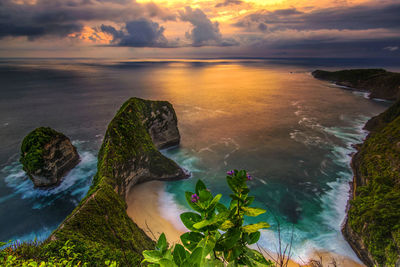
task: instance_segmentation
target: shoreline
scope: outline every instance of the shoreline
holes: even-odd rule
[[[162,216],[160,209],[160,198],[164,190],[165,186],[164,182],[158,181],[152,181],[136,185],[131,189],[126,199],[127,207],[126,211],[128,215],[148,236],[156,241],[161,233],[165,233],[167,239],[170,245],[180,243],[180,235],[186,231],[181,229],[170,221]],[[323,264],[328,266],[334,258],[338,266],[347,266],[361,267],[366,265],[364,265],[355,261],[350,258],[330,252],[320,250],[322,251],[314,251],[310,254],[312,259],[319,260],[321,256]],[[288,266],[309,266],[304,263],[291,259]]]

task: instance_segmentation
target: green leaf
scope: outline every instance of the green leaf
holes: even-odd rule
[[[203,263],[202,261],[201,267],[224,267],[224,265],[222,261],[215,259],[203,259]]]
[[[230,194],[229,196],[234,200],[236,200],[240,202],[240,203],[244,203],[245,201],[245,199],[241,198],[238,196],[234,194]]]
[[[193,251],[196,247],[197,245],[204,236],[202,234],[194,232],[188,232],[180,236],[180,238],[184,247],[185,247],[191,251]]]
[[[207,189],[206,186],[202,180],[198,180],[195,187],[195,191],[197,195],[199,195],[201,190],[205,190]]]
[[[159,262],[160,266],[163,267],[177,267],[177,266],[172,260],[166,259],[161,259]]]
[[[160,251],[154,250],[146,250],[144,251],[143,251],[144,261],[152,263],[158,263],[162,257],[162,253]]]
[[[222,194],[219,194],[215,196],[207,208],[209,209],[213,209],[218,203],[222,196]]]
[[[255,217],[266,212],[266,210],[259,208],[243,207],[242,206],[242,210],[243,210],[245,215],[253,217]]]
[[[224,212],[228,210],[226,206],[221,203],[218,202],[216,205],[216,208],[219,213],[220,213]]]
[[[228,185],[231,189],[233,192],[237,192],[238,190],[238,184],[236,180],[235,181],[234,177],[227,176],[227,181]]]
[[[246,198],[245,205],[246,206],[247,206],[251,205],[255,198],[254,196],[249,196]]]
[[[168,247],[168,246],[165,234],[163,232],[159,237],[156,247],[157,249],[158,250],[162,252],[166,250]]]
[[[248,233],[252,233],[264,228],[268,228],[271,226],[268,223],[264,222],[259,222],[259,223],[247,225],[242,227],[242,231]]]
[[[234,230],[229,230],[221,236],[217,242],[216,247],[217,251],[225,251],[230,249],[234,246],[235,246],[238,241],[239,241],[241,233],[239,229],[232,229]]]
[[[247,240],[246,240],[249,245],[252,244],[256,243],[259,240],[260,236],[261,233],[258,231],[251,233],[247,236]]]
[[[179,266],[181,266],[184,261],[185,261],[186,257],[186,252],[183,246],[179,244],[176,244],[173,253],[173,258],[175,263]]]
[[[191,192],[185,192],[185,197],[187,202],[192,209],[196,211],[201,213],[202,211],[203,213],[203,209],[196,204],[198,203],[193,203],[191,200],[191,196],[194,194]]]
[[[251,191],[247,188],[243,188],[241,192],[242,194],[246,195]]]
[[[205,202],[209,201],[213,198],[211,193],[207,190],[201,190],[199,194],[200,200],[200,202]],[[206,205],[206,209],[208,206],[209,205]]]
[[[203,248],[199,247],[197,247],[192,253],[188,259],[187,260],[188,263],[192,265],[199,266],[200,266],[201,260],[202,258]]]
[[[202,220],[201,216],[199,214],[191,212],[185,212],[180,215],[181,220],[183,223],[189,230],[194,231],[198,231],[197,228],[194,227],[194,225]]]
[[[208,235],[199,242],[197,246],[203,248],[202,257],[203,261],[203,263],[206,258],[213,250],[215,246],[216,242],[216,240],[213,236],[209,235]]]
[[[256,266],[262,264],[262,266],[272,266],[272,263],[268,260],[265,259],[265,258],[259,251],[245,247],[245,254]]]
[[[233,221],[227,220],[225,221],[224,221],[220,227],[220,229],[224,231],[228,230],[228,229],[233,227],[235,225],[231,222]]]
[[[193,225],[193,227],[197,229],[201,229],[207,226],[209,226],[214,225],[218,223],[218,219],[219,218],[215,217],[209,220],[203,220]]]

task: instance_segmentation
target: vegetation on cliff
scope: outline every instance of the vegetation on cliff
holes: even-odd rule
[[[400,100],[383,113],[374,118],[367,124],[368,129],[372,131],[370,135],[359,149],[359,151],[353,158],[353,167],[355,171],[354,187],[355,193],[348,212],[348,223],[353,230],[372,256],[374,264],[389,266],[394,266],[395,263],[400,260],[400,107]]]
[[[353,88],[363,91],[370,92],[369,98],[378,98],[392,100],[400,99],[400,73],[389,72],[383,69],[353,69],[351,70],[330,71],[316,70],[311,74],[316,78],[331,81],[337,84]]]
[[[316,70],[312,74],[315,78],[332,81],[338,84],[369,92],[371,97],[381,98],[391,100],[398,100],[384,112],[368,121],[364,128],[371,132],[363,144],[359,147],[358,151],[353,157],[352,164],[354,172],[353,187],[353,196],[349,206],[347,220],[343,228],[344,235],[360,258],[368,265],[393,266],[400,263],[400,99],[400,73],[394,73],[381,69],[355,69],[351,70],[331,71]]]
[[[64,135],[60,133],[49,127],[41,127],[34,130],[27,135],[23,140],[21,147],[21,153],[20,162],[22,163],[24,170],[30,173],[33,173],[40,169],[44,167],[44,161],[43,157],[44,149],[45,144],[49,143],[53,139]]]
[[[175,114],[170,103],[163,101],[149,101],[136,98],[132,98],[125,102],[109,125],[101,148],[98,157],[98,171],[94,178],[90,189],[86,196],[75,209],[53,233],[48,240],[41,244],[24,245],[11,251],[16,258],[44,261],[54,258],[63,258],[61,251],[67,241],[71,248],[71,252],[81,256],[72,263],[84,262],[91,266],[103,266],[107,262],[117,262],[122,266],[138,266],[142,259],[142,250],[154,248],[154,242],[128,217],[126,210],[125,195],[131,185],[150,179],[177,179],[187,177],[182,169],[173,161],[165,157],[157,150],[148,131],[148,126],[155,120],[163,120],[157,114],[171,113]]]
[[[36,186],[41,187],[53,186],[58,184],[64,175],[79,163],[80,159],[76,149],[72,144],[69,138],[63,134],[56,131],[48,127],[40,127],[28,134],[24,139],[21,146],[21,154],[20,161],[23,165],[23,168]]]

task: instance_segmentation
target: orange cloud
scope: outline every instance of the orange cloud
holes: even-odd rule
[[[84,43],[93,44],[110,44],[113,39],[113,36],[107,33],[101,31],[97,31],[91,27],[87,26],[84,26],[81,32],[77,33],[73,33],[68,35],[69,38],[76,39],[83,41]]]

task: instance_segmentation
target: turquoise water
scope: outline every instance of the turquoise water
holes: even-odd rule
[[[278,64],[264,60],[248,61],[227,60],[221,61],[173,61],[153,62],[81,60],[34,60],[29,61],[0,61],[0,76],[3,86],[0,92],[0,226],[0,240],[22,240],[45,239],[72,210],[86,193],[96,170],[96,156],[108,123],[123,102],[131,96],[170,101],[176,110],[182,139],[180,146],[163,152],[192,173],[192,177],[187,180],[168,183],[161,203],[164,216],[178,224],[180,211],[188,209],[184,199],[184,191],[193,189],[198,178],[203,179],[212,192],[229,195],[229,189],[225,183],[225,172],[231,169],[246,169],[255,178],[248,184],[256,197],[255,206],[266,208],[267,212],[262,218],[272,225],[271,229],[263,231],[260,245],[275,252],[277,241],[277,221],[281,225],[283,242],[288,242],[293,234],[294,257],[305,259],[312,250],[326,250],[357,259],[339,231],[343,220],[352,173],[349,164],[354,144],[360,143],[367,134],[362,128],[368,118],[383,111],[389,104],[385,102],[367,99],[364,94],[349,91],[313,78],[309,73],[318,66],[304,66],[289,62]],[[48,190],[35,190],[18,162],[19,145],[24,136],[33,129],[43,125],[52,127],[67,134],[77,146],[82,159],[81,163],[67,175],[59,187]]]

